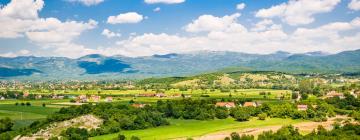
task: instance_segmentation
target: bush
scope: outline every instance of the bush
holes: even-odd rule
[[[215,111],[215,114],[216,118],[221,119],[226,119],[229,115],[228,110],[226,108],[222,107],[217,107]]]
[[[267,116],[267,114],[265,113],[260,113],[262,114],[258,114],[258,119],[261,120],[265,120]]]
[[[46,107],[46,104],[44,103],[41,105],[44,107]]]
[[[202,94],[202,95],[199,96],[201,97],[210,97],[210,96],[206,94]]]
[[[130,140],[140,140],[140,138],[136,136],[132,136]]]
[[[245,121],[249,120],[250,116],[249,112],[244,108],[237,108],[233,113],[234,116],[233,117],[238,121]]]
[[[63,136],[71,140],[87,140],[89,136],[88,131],[86,129],[82,128],[75,128],[71,127],[67,129],[60,134]]]
[[[17,102],[14,104],[17,106],[20,104]]]
[[[125,140],[126,139],[125,135],[119,134],[116,140]]]
[[[31,103],[30,102],[26,102],[26,106],[31,106]]]
[[[0,119],[0,133],[8,131],[11,131],[11,129],[14,124],[11,120],[11,119],[7,117],[3,119]]]
[[[238,133],[234,132],[233,132],[229,135],[231,136],[231,140],[240,140],[240,135]]]

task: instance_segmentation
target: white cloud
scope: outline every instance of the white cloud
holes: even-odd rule
[[[24,37],[24,36],[32,42],[44,48],[51,48],[53,54],[63,56],[76,57],[78,56],[74,54],[84,54],[84,52],[91,52],[80,45],[73,43],[74,39],[76,39],[83,32],[94,28],[97,26],[97,22],[93,20],[89,20],[88,22],[69,21],[63,22],[55,18],[39,18],[38,13],[43,7],[44,3],[43,0],[14,0],[0,9],[0,38],[15,38]],[[67,51],[73,51],[70,53],[62,53],[64,48],[68,48],[69,46],[73,47]],[[78,52],[74,52],[75,49]],[[80,50],[84,50],[81,53]],[[12,53],[15,54],[20,54],[18,53]]]
[[[109,16],[107,20],[107,23],[111,24],[115,24],[132,23],[136,23],[141,22],[144,18],[143,16],[135,12],[130,12],[126,13],[120,14],[116,16]]]
[[[333,53],[348,50],[360,49],[360,33],[356,32],[355,34],[342,35],[343,32],[360,30],[360,18],[356,18],[348,22],[336,22],[330,23],[314,28],[299,28],[292,33],[288,33],[284,32],[280,25],[270,20],[264,20],[260,21],[251,28],[247,29],[235,20],[231,20],[224,25],[211,27],[201,24],[194,21],[202,20],[201,16],[188,25],[196,25],[196,28],[191,28],[193,32],[203,31],[203,33],[189,36],[173,35],[163,33],[157,34],[151,33],[147,33],[140,35],[132,36],[127,39],[118,41],[115,46],[101,50],[101,53],[108,55],[114,55],[118,54],[135,57],[138,56],[147,56],[155,54],[180,53],[186,53],[196,51],[230,51],[250,53],[265,54],[272,53],[280,50],[295,53],[302,53],[312,51],[323,51]],[[216,23],[219,21],[223,21],[226,16],[222,17],[217,17],[210,15],[206,16],[216,19]]]
[[[221,31],[237,25],[235,24],[237,19],[240,15],[239,13],[234,13],[236,14],[228,15],[227,15],[223,17],[217,17],[210,15],[203,15],[192,21],[192,23],[191,23],[184,27],[187,32],[200,32],[217,31]]]
[[[278,29],[282,28],[282,26],[278,24],[274,24],[272,20],[267,19],[263,19],[265,20],[262,20],[255,24],[256,25],[252,28],[250,29],[253,31],[258,31],[271,30]]]
[[[30,55],[30,51],[26,50],[22,49],[24,50],[20,50],[16,52],[9,52],[1,54],[0,55],[0,56],[5,57],[11,57],[22,56],[26,56]]]
[[[282,21],[283,21],[290,25],[302,25],[311,23],[315,21],[314,15],[322,13],[326,13],[332,11],[335,7],[336,5],[340,3],[341,0],[290,0],[289,2],[278,5],[272,6],[271,8],[265,9],[260,9],[260,10],[256,12],[256,17],[267,18],[271,18],[278,17],[282,19]]]
[[[38,11],[39,11],[43,8],[44,4],[43,0],[12,0],[10,3],[2,8],[1,7],[0,13],[0,17],[6,17],[20,19],[34,19],[38,18]]]
[[[83,4],[87,6],[90,6],[97,5],[103,2],[105,0],[68,0],[66,1],[73,2],[77,2]]]
[[[158,12],[162,9],[159,7],[155,7],[157,8],[153,9],[154,12]]]
[[[162,3],[167,4],[177,4],[185,2],[185,0],[144,0],[145,3],[150,4]]]
[[[245,3],[240,3],[236,5],[236,9],[239,10],[243,10],[245,7],[246,6]]]
[[[107,38],[120,37],[121,37],[121,34],[120,33],[116,33],[111,31],[108,29],[104,29],[101,34],[107,37]]]
[[[348,7],[349,9],[357,11],[360,10],[360,0],[351,0],[351,1],[348,5]]]

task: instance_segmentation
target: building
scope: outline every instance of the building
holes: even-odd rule
[[[105,102],[112,102],[113,101],[113,97],[109,96],[105,98]]]
[[[167,96],[163,93],[157,93],[155,96],[160,98],[165,97]]]
[[[306,111],[308,109],[308,105],[297,105],[297,109],[300,111]]]
[[[339,93],[335,91],[331,91],[327,93],[325,97],[325,98],[329,98],[338,97],[341,99],[344,99],[345,97],[343,93]]]
[[[256,107],[257,106],[255,102],[245,102],[243,106],[246,107]]]
[[[233,102],[217,102],[215,106],[219,107],[223,107],[230,108],[236,107],[235,103]]]
[[[130,105],[136,108],[143,108],[147,105],[145,104],[132,104]]]
[[[154,97],[156,95],[153,93],[143,93],[138,95],[140,97]]]
[[[99,102],[101,98],[101,96],[93,95],[91,95],[90,100],[92,102]]]
[[[80,103],[84,103],[88,101],[88,99],[86,95],[79,95],[76,100],[76,102]]]
[[[171,96],[177,98],[182,96],[180,95],[182,94],[177,93],[175,94],[174,94]]]

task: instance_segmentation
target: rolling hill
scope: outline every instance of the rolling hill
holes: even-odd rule
[[[175,54],[157,55],[142,57],[106,56],[95,54],[87,55],[76,59],[72,59],[63,57],[45,57],[21,56],[12,58],[4,57],[0,57],[0,78],[5,79],[42,80],[61,79],[104,79],[135,78],[142,78],[162,76],[175,76],[192,75],[207,72],[222,70],[229,68],[239,68],[248,70],[265,71],[274,71],[296,73],[306,73],[310,72],[327,73],[345,73],[360,72],[360,50],[347,51],[336,54],[327,54],[319,52],[313,52],[301,54],[292,54],[285,52],[279,52],[265,55],[234,52],[221,52],[203,51],[184,54]]]

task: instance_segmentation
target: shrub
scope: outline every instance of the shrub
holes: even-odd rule
[[[140,138],[136,136],[132,136],[130,140],[140,140]]]
[[[125,140],[126,138],[124,135],[120,134],[119,134],[116,140]]]
[[[258,119],[261,120],[265,120],[267,116],[267,114],[265,113],[260,113],[262,114],[258,114]]]
[[[233,132],[229,135],[231,136],[231,140],[240,140],[240,135],[238,133],[234,132]]]
[[[247,112],[245,108],[239,108],[237,109],[233,112],[234,117],[233,115],[233,117],[238,121],[247,121],[250,117],[250,115],[248,111]]]
[[[26,106],[31,106],[31,103],[30,102],[26,102]]]

